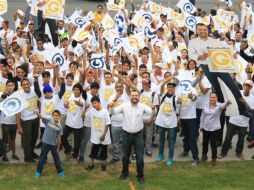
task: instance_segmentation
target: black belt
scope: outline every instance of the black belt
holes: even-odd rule
[[[134,136],[139,134],[143,132],[143,129],[135,133],[130,133],[126,131],[123,130],[124,133],[130,136]]]

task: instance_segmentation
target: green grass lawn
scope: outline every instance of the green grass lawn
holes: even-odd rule
[[[35,178],[34,173],[37,165],[19,164],[10,164],[0,165],[0,190],[10,190],[14,189],[31,190],[41,189],[50,190],[60,190],[79,190],[83,189],[92,190],[126,190],[131,189],[130,184],[131,182],[136,189],[159,190],[185,190],[202,190],[206,189],[223,190],[229,190],[254,189],[254,161],[246,161],[242,162],[238,162],[220,162],[214,167],[208,163],[197,167],[193,167],[190,162],[177,162],[172,166],[169,167],[164,163],[157,164],[153,163],[145,164],[145,183],[141,188],[137,182],[136,177],[135,165],[131,163],[130,171],[130,175],[126,181],[119,181],[118,179],[121,169],[121,164],[109,165],[106,173],[100,173],[100,164],[97,164],[95,169],[90,172],[83,172],[84,166],[75,164],[64,164],[63,167],[67,177],[62,178],[57,175],[53,164],[47,164],[41,178]]]

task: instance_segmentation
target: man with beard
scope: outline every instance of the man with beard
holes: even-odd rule
[[[122,104],[120,107],[114,108],[114,104],[108,105],[112,110],[112,114],[118,114],[123,113],[123,154],[122,161],[123,165],[121,177],[120,175],[119,180],[123,180],[126,179],[129,173],[129,158],[131,153],[132,145],[135,151],[136,157],[136,163],[138,176],[138,182],[143,185],[144,181],[144,159],[143,161],[144,150],[143,127],[144,129],[143,119],[144,113],[151,116],[153,113],[151,107],[148,106],[139,102],[140,96],[139,92],[137,90],[133,90],[130,95],[130,102]]]
[[[218,95],[218,98],[219,102],[224,102],[224,99],[220,84],[218,79],[220,78],[225,84],[234,96],[238,106],[238,108],[240,115],[244,115],[248,117],[251,117],[252,115],[248,109],[246,109],[246,107],[245,103],[239,101],[243,98],[237,86],[233,79],[230,75],[229,73],[211,72],[210,71],[208,67],[208,63],[209,59],[208,50],[209,47],[229,47],[226,43],[221,41],[218,39],[213,39],[208,37],[208,28],[205,24],[200,23],[196,25],[196,32],[199,36],[197,38],[193,39],[189,42],[189,46],[188,51],[189,51],[190,59],[196,60],[198,64],[198,66],[201,66],[206,76]],[[234,53],[234,57],[236,56]]]

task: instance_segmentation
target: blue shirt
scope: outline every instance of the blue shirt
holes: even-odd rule
[[[57,145],[57,137],[58,137],[64,134],[63,133],[63,132],[60,122],[58,123],[54,123],[52,119],[53,118],[44,118],[46,119],[42,119],[42,121],[45,125],[45,128],[44,133],[42,138],[42,142],[50,145],[55,145],[53,146]]]

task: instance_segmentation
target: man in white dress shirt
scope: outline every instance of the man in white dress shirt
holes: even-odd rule
[[[208,37],[208,28],[205,24],[200,23],[196,25],[196,32],[198,36],[197,38],[193,39],[189,42],[189,46],[188,51],[189,51],[190,59],[194,59],[198,64],[198,66],[201,66],[206,76],[212,85],[218,95],[218,101],[220,102],[224,102],[224,99],[220,84],[218,80],[219,77],[228,87],[234,96],[236,101],[237,102],[240,115],[244,115],[248,117],[252,117],[252,114],[246,110],[244,105],[240,100],[242,97],[241,93],[233,79],[230,75],[231,74],[227,73],[210,72],[208,66],[209,61],[208,48],[211,47],[226,47],[229,45],[224,42],[217,39],[213,39]]]
[[[151,116],[153,113],[151,107],[141,103],[139,103],[140,96],[139,91],[135,90],[130,93],[130,102],[122,104],[122,105],[116,108],[113,108],[114,104],[113,103],[112,110],[112,114],[118,114],[123,113],[123,154],[122,163],[123,161],[122,175],[118,179],[122,180],[126,179],[129,173],[129,159],[131,152],[132,146],[134,146],[136,157],[136,163],[138,175],[138,180],[140,184],[144,184],[144,159],[143,161],[144,150],[143,127],[144,129],[143,119],[144,113]]]

